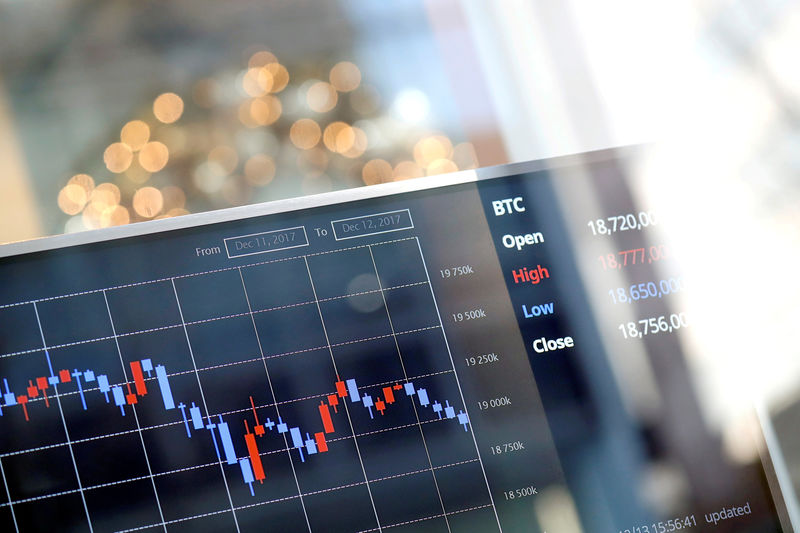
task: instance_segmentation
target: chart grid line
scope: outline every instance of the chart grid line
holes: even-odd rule
[[[83,492],[81,480],[76,461],[72,443],[70,437],[69,432],[60,398],[58,391],[58,386],[54,384],[54,394],[58,407],[60,416],[65,434],[67,447],[69,451],[76,478],[87,520],[90,533],[94,531],[85,496]],[[47,344],[38,310],[35,302],[33,306],[35,313],[40,335],[52,376],[52,367],[47,350]]]
[[[150,480],[164,531],[167,532],[163,511],[154,478],[148,452],[145,444],[137,411],[136,405],[131,405],[137,430],[148,471],[148,476]],[[124,378],[127,384],[129,381],[118,339],[116,335],[116,329],[108,301],[106,291],[102,291],[106,308],[114,337],[116,348]]]
[[[120,333],[113,335],[93,338],[74,342],[53,345],[47,346],[50,350],[74,346],[93,342],[97,342],[136,335],[174,329],[183,327],[183,324],[177,323],[164,326],[128,332]],[[187,326],[197,325],[216,321],[245,316],[249,315],[249,312],[242,312],[199,320],[186,322]],[[311,305],[315,303],[312,299],[311,301],[302,302],[264,309],[254,310],[251,314],[256,314],[280,310],[307,305]],[[321,299],[320,302],[331,301],[380,292],[376,290],[374,291],[366,291],[355,293],[350,293],[338,296]],[[0,359],[10,357],[43,351],[43,347],[30,349],[0,354]],[[407,287],[427,284],[426,281],[401,285],[383,290],[393,290]],[[97,292],[106,292],[114,289],[103,289]]]
[[[455,368],[455,364],[450,346],[442,321],[441,315],[433,288],[431,283],[427,265],[424,256],[421,245],[418,238],[414,237],[423,263],[423,267],[426,274],[431,295],[437,315],[443,336],[451,362],[453,368]],[[486,473],[485,468],[480,452],[474,432],[472,424],[469,429],[478,457],[482,472],[496,520],[499,531],[502,533],[502,528],[497,510]],[[469,415],[468,409],[457,372],[454,373],[458,388],[464,410]]]
[[[405,365],[395,331],[394,325],[385,295],[383,291],[382,284],[376,262],[371,247],[368,247],[370,257],[377,281],[383,304],[390,327],[396,351],[403,372],[405,384],[409,382]],[[438,482],[433,466],[429,450],[415,402],[411,403],[425,452],[426,457],[433,480],[438,498],[447,527],[448,532],[452,532]]]
[[[16,532],[19,533],[19,526],[16,518],[16,514],[13,507],[14,503],[11,496],[9,486],[6,477],[4,468],[2,464],[2,458],[0,458],[0,474],[2,477],[5,487],[5,491],[8,498],[8,504]]]
[[[174,279],[171,279],[171,282],[182,324],[192,364],[195,370],[195,375],[204,409],[206,413],[207,420],[211,421],[210,413],[206,401],[196,363],[192,346],[186,326],[184,322],[183,312]],[[237,531],[240,531],[238,520],[234,507],[227,478],[220,458],[219,467],[221,472],[227,495],[230,505],[230,509]]]
[[[425,266],[426,280],[399,284],[392,287],[383,287],[372,247],[398,242],[413,240],[415,238],[397,239],[397,240],[340,249],[247,265],[214,270],[201,273],[195,273],[184,276],[178,276],[145,282],[76,293],[59,297],[45,298],[22,303],[30,303],[35,311],[42,339],[43,348],[1,355],[0,358],[25,353],[31,353],[48,350],[102,340],[114,340],[119,361],[122,366],[124,381],[123,385],[131,385],[158,381],[159,377],[153,377],[148,373],[148,377],[139,376],[136,383],[131,382],[127,372],[119,338],[140,334],[161,331],[174,328],[182,328],[191,364],[191,369],[162,374],[161,376],[170,377],[193,374],[198,386],[206,417],[210,421],[211,417],[231,415],[247,412],[251,408],[235,409],[213,414],[209,410],[201,380],[201,372],[256,362],[260,359],[263,364],[273,402],[257,406],[253,403],[252,410],[270,407],[274,407],[280,417],[279,406],[281,405],[329,396],[334,391],[278,401],[273,389],[267,361],[272,358],[298,354],[319,350],[327,350],[338,380],[339,374],[333,350],[337,347],[381,339],[392,338],[402,370],[403,378],[366,385],[359,384],[356,388],[360,390],[400,382],[408,383],[421,378],[456,373],[451,353],[450,355],[450,369],[442,371],[422,373],[412,377],[408,376],[398,337],[437,329],[441,331],[446,344],[447,341],[438,308],[436,307],[438,324],[397,332],[387,300],[387,292],[398,289],[427,285],[433,297],[433,290],[429,275]],[[70,450],[74,443],[98,440],[124,434],[138,433],[146,459],[148,475],[85,487],[79,480],[79,489],[72,491],[65,491],[12,502],[10,494],[8,506],[13,510],[13,505],[26,502],[79,492],[84,503],[87,519],[90,519],[86,497],[87,492],[95,489],[148,479],[152,484],[155,497],[158,503],[158,509],[161,520],[158,524],[150,524],[125,531],[136,531],[157,527],[166,531],[168,524],[229,512],[231,513],[237,529],[239,529],[238,510],[266,504],[285,499],[273,500],[245,505],[235,504],[222,459],[210,463],[160,472],[153,471],[143,436],[143,432],[171,426],[181,425],[180,421],[143,427],[140,423],[135,404],[132,406],[136,423],[136,429],[81,439],[72,441],[67,434],[67,442],[1,454],[0,459],[13,455],[61,446],[69,446]],[[415,521],[396,523],[386,525],[381,522],[371,484],[386,480],[425,473],[430,473],[436,487],[436,492],[442,512],[420,520],[442,518],[450,531],[449,516],[458,512],[465,512],[466,510],[447,512],[436,474],[436,470],[456,465],[476,462],[481,463],[480,454],[476,458],[446,465],[434,466],[425,436],[423,425],[444,420],[422,420],[414,400],[411,400],[415,423],[368,431],[356,432],[347,402],[342,403],[350,429],[349,434],[328,439],[329,444],[352,439],[356,450],[361,471],[364,481],[337,487],[330,487],[320,491],[302,492],[300,483],[286,435],[284,435],[284,446],[280,449],[262,451],[257,454],[263,456],[278,453],[288,453],[290,460],[297,493],[284,499],[298,498],[301,503],[309,532],[311,531],[311,522],[303,500],[304,496],[332,491],[351,486],[364,485],[368,492],[373,513],[378,527],[364,531],[382,531],[384,527],[394,527]],[[58,345],[47,346],[37,308],[37,303],[66,297],[98,292],[102,293],[112,335]],[[229,508],[208,513],[173,519],[165,519],[155,481],[157,477],[170,475],[178,472],[215,467],[219,465],[228,498]],[[118,333],[110,303],[116,304],[116,300],[109,300],[108,292],[119,288],[149,284],[165,281],[170,283],[181,323],[142,330]],[[233,270],[237,270],[243,293],[247,306],[247,312],[237,313],[187,322],[184,315],[184,304],[177,288],[176,279]],[[259,357],[243,359],[237,358],[237,361],[202,367],[198,367],[197,362],[201,359],[196,359],[188,326],[203,324],[210,322],[245,316],[249,314],[259,351]],[[398,430],[412,426],[418,427],[427,459],[427,467],[423,469],[374,478],[368,476],[358,439],[370,435]],[[304,301],[262,309],[253,309],[243,270],[249,267],[263,264],[288,261],[293,260],[303,261],[299,265],[304,265],[314,300]],[[256,319],[257,314],[311,304],[315,305],[326,345],[271,354],[265,353]],[[378,281],[378,288],[374,290],[356,291],[348,291],[341,295],[319,298],[308,257],[336,253],[354,249],[366,249],[370,255],[371,265]],[[369,294],[380,294],[389,325],[390,333],[359,338],[335,339],[340,342],[332,343],[322,309],[321,303]],[[61,405],[61,396],[67,397],[82,393],[77,391],[61,393],[56,391],[61,417],[66,430],[66,423]],[[466,410],[461,389],[456,375],[456,382],[464,409]],[[97,387],[82,389],[83,393],[101,390]],[[31,398],[31,404],[45,400],[41,398]],[[79,474],[73,453],[73,465],[77,476]],[[417,241],[420,257],[424,266],[424,257]],[[433,305],[437,305],[434,296]],[[472,432],[471,423],[468,431]],[[476,437],[472,434],[473,442]],[[0,469],[4,466],[0,462]],[[360,527],[369,526],[364,524]]]
[[[304,493],[304,496],[312,496],[363,485],[367,482],[361,481],[333,487]],[[295,495],[279,498],[261,502],[257,502],[236,507],[236,510],[240,510],[258,507],[272,504],[296,498],[298,497]],[[228,510],[220,510],[167,521],[168,524],[184,522],[191,520],[228,512]],[[428,471],[428,469],[423,469],[417,471],[396,475],[373,479],[372,482],[380,482],[400,477],[420,474]],[[119,531],[116,533],[128,533],[156,527],[160,524],[150,524],[139,527]],[[448,514],[452,515],[476,510],[491,506],[488,505],[471,507],[466,509],[449,512]],[[435,468],[440,469],[453,467],[468,463],[473,461],[462,461],[454,463],[440,466]],[[420,519],[419,521],[441,517],[441,513]],[[405,524],[404,523],[381,527],[393,527]],[[365,531],[380,531],[377,527]]]
[[[0,504],[0,508],[52,498],[69,494],[74,494],[83,490],[84,492],[147,479],[151,476],[138,476],[132,478],[83,487],[83,489],[73,489],[39,496],[16,500]],[[218,460],[210,463],[201,464],[152,474],[154,478],[168,476],[178,473],[214,467],[218,465]],[[409,424],[373,431],[359,433],[355,436],[359,437],[388,432],[415,426],[417,422]],[[453,466],[479,461],[477,459],[462,461],[450,465],[434,466],[435,470],[449,466]],[[284,448],[262,452],[258,455],[263,457],[284,452]],[[347,435],[331,439],[327,442],[330,443],[352,439],[354,435]],[[444,420],[434,419],[422,422],[422,424],[430,424],[444,422]],[[371,482],[383,480],[385,478],[375,478]],[[312,493],[301,493],[306,496]],[[428,471],[427,467],[421,471]],[[398,477],[403,474],[399,474],[393,477]]]
[[[353,435],[354,443],[362,472],[364,477],[371,504],[379,531],[381,531],[381,523],[372,493],[361,453],[349,409],[346,401],[342,402],[347,418],[351,433]],[[342,379],[337,369],[332,347],[319,302],[316,290],[307,257],[303,257],[306,269],[316,304],[321,324],[325,337],[334,371],[337,377],[337,380]]]
[[[243,275],[240,267],[238,271],[247,305],[250,312],[250,316],[255,336],[259,349],[269,389],[277,415],[281,419],[279,407],[265,357],[259,332],[253,315],[250,301]],[[285,432],[283,438],[285,446],[285,450],[289,459],[295,484],[309,533],[312,531],[307,511],[300,486],[293,458],[290,449],[288,439]]]
[[[65,446],[67,443],[59,443],[0,454],[0,459],[17,455]],[[99,440],[106,438],[135,433],[138,430],[128,430],[92,437],[72,440],[72,444],[77,444]],[[299,398],[285,400],[276,403],[280,405],[322,398],[328,396],[335,391],[330,391],[322,394],[317,394]],[[181,420],[172,422],[141,427],[141,431],[149,431],[183,424]],[[211,415],[212,417],[243,413],[251,411],[251,407],[219,412]],[[358,389],[368,389],[394,383],[398,380],[391,380],[362,386]],[[452,370],[423,374],[408,379],[413,380],[434,376],[452,372]],[[358,433],[357,436],[364,436],[384,431],[389,431],[408,426],[398,426],[393,428]],[[254,405],[256,409],[268,408],[274,406],[274,403]],[[438,419],[427,420],[421,422],[424,424],[442,421]],[[62,397],[77,394],[77,392],[61,393]],[[169,376],[184,375],[191,372],[180,372]],[[85,392],[99,389],[85,389]],[[154,377],[146,381],[154,381]],[[331,439],[331,443],[338,439]],[[185,469],[172,471],[174,472],[185,470]]]
[[[396,527],[417,523],[442,517],[443,516],[451,516],[485,508],[492,507],[491,503],[479,506],[475,506],[465,509],[429,516],[412,520],[392,524],[384,526],[386,529]],[[367,533],[376,531],[374,528],[369,530],[362,530],[356,533]]]
[[[35,303],[96,293],[105,290],[113,290],[138,286],[162,282],[169,282],[177,279],[181,279],[215,273],[234,270],[238,268],[249,268],[268,264],[288,261],[315,256],[323,255],[364,248],[368,246],[377,246],[406,241],[414,239],[414,237],[408,237],[377,243],[356,246],[307,254],[300,256],[295,256],[264,261],[238,266],[226,267],[199,272],[161,278],[132,283],[65,294],[5,304],[0,304],[0,309],[28,304]]]

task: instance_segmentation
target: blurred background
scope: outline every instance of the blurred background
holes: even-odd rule
[[[679,0],[663,3],[622,0],[539,0],[257,1],[0,0],[0,242],[9,242],[347,188],[610,147],[648,143],[645,159],[632,170],[631,193],[639,205],[682,213],[671,228],[682,243],[686,266],[700,286],[692,303],[709,326],[693,338],[692,378],[706,411],[732,448],[751,427],[752,399],[764,406],[783,449],[787,474],[800,489],[800,341],[796,324],[800,321],[800,217],[799,156],[800,76],[795,53],[800,45],[800,3],[783,0]]]

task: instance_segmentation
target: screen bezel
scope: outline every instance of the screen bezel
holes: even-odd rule
[[[583,153],[563,155],[552,158],[466,170],[428,177],[347,189],[300,197],[278,200],[163,219],[146,221],[120,226],[88,230],[74,233],[42,237],[30,240],[0,244],[0,259],[25,254],[167,232],[214,224],[321,207],[412,192],[422,191],[504,177],[523,173],[609,160],[639,151],[641,147],[627,146]]]
[[[644,152],[644,146],[635,145],[564,155],[551,158],[472,169],[423,178],[374,185],[223,209],[131,224],[39,238],[25,241],[0,244],[0,258],[9,259],[30,254],[145,236],[150,236],[216,224],[347,203],[362,200],[381,198],[413,192],[426,191],[522,174],[605,161],[631,158]],[[756,437],[761,445],[761,461],[782,527],[788,531],[800,531],[800,509],[780,445],[771,424],[765,405],[757,404],[752,408],[759,425],[759,433]]]

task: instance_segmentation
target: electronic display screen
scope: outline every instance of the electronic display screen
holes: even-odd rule
[[[151,223],[80,237],[68,237],[1,249],[0,280],[0,531],[27,531],[526,532],[668,533],[673,531],[788,532],[767,463],[734,461],[703,417],[682,336],[696,324],[679,302],[690,289],[669,241],[669,215],[635,204],[622,154],[605,153],[461,173],[424,184],[396,184],[364,190],[359,198],[338,194]],[[628,383],[619,370],[634,372],[658,406],[646,412],[631,407]],[[567,207],[557,190],[593,201]]]

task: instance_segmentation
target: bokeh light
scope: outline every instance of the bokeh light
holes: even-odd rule
[[[478,168],[478,161],[477,154],[473,145],[467,141],[456,145],[453,150],[452,160],[457,165],[460,170]]]
[[[86,228],[91,229],[103,227],[104,222],[110,223],[110,218],[104,220],[103,216],[106,211],[119,205],[121,198],[121,192],[118,186],[112,183],[101,183],[94,188],[89,198],[89,202],[83,210],[82,219],[83,224]]]
[[[362,169],[362,178],[365,184],[370,185],[391,181],[393,176],[393,170],[390,163],[382,159],[374,159],[367,162]]]
[[[86,192],[88,194],[94,189],[95,185],[95,181],[90,175],[81,173],[73,176],[69,179],[68,184],[73,184],[78,185],[83,188]]]
[[[103,212],[109,207],[114,207],[101,204],[102,203],[91,202],[83,209],[81,220],[85,228],[91,229],[101,228],[101,220]]]
[[[433,161],[426,169],[427,175],[434,175],[457,171],[458,169],[457,165],[452,161],[445,158],[441,158]]]
[[[324,129],[323,138],[323,142],[326,148],[332,152],[337,152],[337,136],[342,130],[351,127],[347,124],[341,121],[337,121],[330,124]]]
[[[101,212],[99,222],[100,227],[104,227],[124,225],[130,223],[130,213],[126,207],[118,205],[108,207]]]
[[[103,157],[107,169],[119,175],[96,191],[94,180],[87,174],[75,174],[58,194],[58,207],[66,215],[71,215],[69,231],[186,214],[199,199],[213,205],[239,205],[275,194],[284,187],[298,187],[305,193],[317,193],[352,184],[354,179],[370,184],[416,178],[464,168],[474,168],[478,165],[473,145],[463,142],[455,146],[445,135],[414,123],[425,120],[430,110],[427,95],[414,87],[399,88],[387,108],[377,88],[364,82],[361,69],[352,61],[337,61],[327,72],[295,64],[291,70],[265,47],[251,47],[245,51],[246,64],[208,74],[189,83],[191,101],[197,106],[192,121],[178,122],[186,112],[184,99],[174,92],[164,92],[152,100],[153,119],[129,117],[120,130],[119,139],[109,139]],[[256,191],[274,182],[281,172],[298,175],[303,179],[282,181],[280,186],[255,197]],[[326,113],[336,117],[320,120]]]
[[[169,124],[176,122],[182,115],[184,108],[184,103],[181,97],[174,93],[168,92],[160,95],[156,98],[153,104],[153,112],[156,118],[162,123]]]
[[[276,170],[274,161],[270,156],[263,154],[256,154],[249,158],[245,164],[244,169],[245,173],[244,176],[247,182],[254,186],[260,187],[268,184],[274,179]]]
[[[121,173],[128,169],[133,159],[133,152],[130,147],[126,143],[117,142],[110,145],[105,149],[103,157],[104,162],[109,171],[116,173]]]
[[[306,150],[313,148],[319,142],[321,135],[321,130],[318,124],[312,119],[305,118],[298,120],[291,126],[290,133],[291,142],[298,148]]]
[[[249,58],[248,63],[248,67],[253,68],[264,67],[269,64],[278,62],[277,57],[269,51],[265,50],[261,50],[256,52]]]
[[[182,188],[172,185],[160,189],[163,197],[163,209],[168,210],[179,208],[184,208],[186,204],[186,195]]]
[[[207,158],[208,162],[217,165],[227,174],[234,172],[238,165],[238,155],[235,149],[229,146],[221,145],[212,149],[209,153]]]
[[[261,98],[253,99],[249,104],[249,117],[254,124],[263,126],[270,125],[277,121],[280,117],[282,112],[282,105],[280,101],[277,97],[271,95],[267,95]]]
[[[272,84],[270,92],[277,93],[285,89],[289,82],[290,78],[288,71],[284,66],[276,62],[267,64],[264,68],[267,70],[272,77]]]
[[[118,186],[112,183],[101,183],[93,190],[90,196],[90,205],[94,205],[102,211],[105,208],[119,204],[121,200],[121,192]]]
[[[439,135],[425,137],[416,143],[413,150],[414,160],[421,166],[425,168],[429,167],[433,162],[442,159],[448,159],[452,156],[453,150],[452,144],[446,136]]]
[[[146,144],[150,137],[150,128],[146,123],[140,120],[134,120],[127,123],[122,129],[120,135],[121,141],[130,147],[131,150],[135,152],[139,150]]]
[[[157,188],[148,186],[137,190],[133,197],[133,208],[138,215],[145,218],[151,218],[157,215],[163,209],[163,197],[161,192]]]
[[[169,157],[169,150],[162,142],[154,141],[146,144],[140,151],[138,155],[139,163],[144,170],[152,173],[160,171],[167,164]]]
[[[334,141],[334,151],[340,153],[344,153],[352,148],[356,140],[354,128],[348,125],[346,125],[339,129],[336,133]]]
[[[402,180],[423,177],[425,173],[423,168],[413,161],[401,161],[393,168],[393,175],[395,180]]]
[[[168,218],[190,214],[190,213],[191,212],[184,208],[174,208],[167,211],[163,217]]]
[[[361,81],[361,72],[355,64],[347,61],[343,61],[338,63],[331,69],[329,77],[331,83],[336,90],[342,92],[349,92],[357,89]]]
[[[69,183],[60,190],[57,200],[59,208],[66,214],[71,215],[76,215],[82,210],[88,200],[89,195],[85,188],[76,183]]]
[[[338,101],[338,95],[333,85],[321,81],[312,84],[309,88],[306,96],[308,107],[315,112],[323,113],[332,110],[336,105]]]
[[[255,128],[263,124],[261,124],[254,118],[252,109],[254,100],[246,100],[239,105],[238,112],[238,118],[241,123],[245,126],[249,128]]]
[[[215,164],[206,161],[197,166],[193,174],[193,181],[196,187],[201,191],[207,194],[212,195],[220,191],[227,175],[222,168]]]
[[[428,117],[430,109],[430,103],[428,97],[421,91],[417,89],[406,89],[399,92],[392,105],[392,111],[402,121],[408,123],[420,123],[425,121]]]
[[[328,125],[325,129],[323,136],[323,143],[330,151],[341,154],[347,157],[352,158],[360,156],[367,148],[367,138],[365,133],[362,129],[351,126],[341,121],[337,121]]]
[[[353,127],[348,127],[341,130],[336,136],[336,147],[338,152],[344,156],[353,159],[364,154],[367,148],[367,135],[361,128]]]
[[[251,67],[242,75],[242,87],[245,93],[252,97],[258,97],[266,95],[272,89],[274,81],[272,73],[265,67]]]
[[[64,232],[68,234],[83,231],[89,228],[84,225],[82,215],[71,216],[65,223],[64,226]]]

